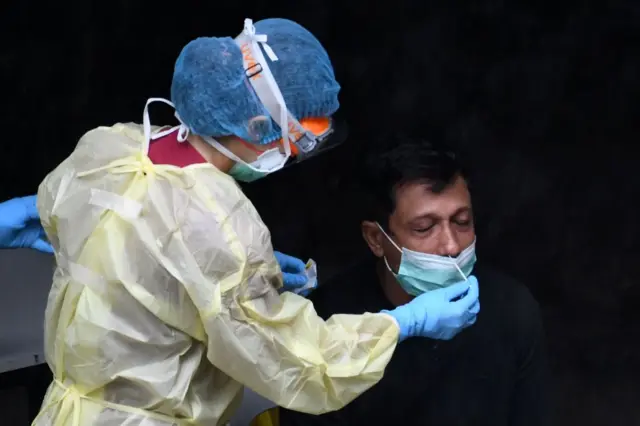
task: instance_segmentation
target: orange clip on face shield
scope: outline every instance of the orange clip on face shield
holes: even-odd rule
[[[297,135],[296,142],[289,142],[291,150],[291,156],[285,165],[287,167],[315,156],[321,152],[324,152],[341,144],[346,138],[346,131],[336,131],[335,121],[329,117],[319,117],[315,118],[306,118],[299,121],[304,129],[314,135],[316,139],[316,145],[311,151],[304,153],[298,143],[305,135]],[[284,152],[282,138],[269,144],[258,146],[243,140],[242,143],[249,149],[259,155],[268,150],[276,147],[280,147],[281,152]]]

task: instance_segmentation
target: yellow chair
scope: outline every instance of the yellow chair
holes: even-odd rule
[[[274,407],[263,412],[258,415],[251,421],[250,426],[279,426],[279,407]]]

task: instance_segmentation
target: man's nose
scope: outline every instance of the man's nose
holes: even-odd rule
[[[440,251],[439,255],[453,257],[457,257],[461,251],[461,248],[457,236],[450,227],[447,226],[443,231],[439,245]]]

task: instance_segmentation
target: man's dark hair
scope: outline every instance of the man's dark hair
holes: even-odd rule
[[[388,223],[388,219],[395,209],[396,197],[396,190],[403,185],[409,183],[421,182],[427,184],[432,192],[439,193],[452,183],[458,175],[466,177],[463,169],[453,152],[442,146],[438,146],[426,140],[397,136],[390,140],[386,138],[385,145],[392,148],[376,150],[370,153],[364,164],[363,177],[365,186],[369,201],[366,206],[365,219],[369,220],[373,219],[378,221],[380,225],[386,228]]]

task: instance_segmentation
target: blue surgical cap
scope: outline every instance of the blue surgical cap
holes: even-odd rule
[[[281,138],[281,128],[270,118],[258,137],[250,128],[251,119],[261,116],[271,117],[262,104],[245,75],[241,50],[232,38],[196,38],[185,46],[176,61],[171,90],[171,98],[182,121],[195,134],[216,137],[233,135],[257,144],[265,144]],[[289,111],[299,120],[309,117],[326,117],[332,115],[339,107],[338,94],[340,87],[336,80],[329,57],[319,41],[307,30],[295,22],[284,19],[267,19],[255,23],[256,34],[265,34],[268,38],[267,43],[278,57],[278,61],[271,62],[265,54],[271,71],[279,87]]]

